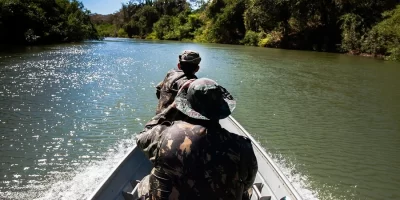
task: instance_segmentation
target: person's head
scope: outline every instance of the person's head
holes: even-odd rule
[[[199,69],[199,63],[201,62],[201,58],[198,52],[193,51],[189,50],[185,50],[183,53],[178,56],[179,60],[178,67],[180,69],[186,74],[195,74]]]
[[[236,106],[236,102],[227,90],[212,80],[207,78],[202,78],[194,80],[189,80],[188,83],[183,86],[178,93],[177,97],[175,99],[175,105],[178,110],[189,117],[194,119],[214,121],[218,121],[225,118],[229,116]]]

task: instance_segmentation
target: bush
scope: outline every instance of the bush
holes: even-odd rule
[[[363,37],[363,40],[361,46],[361,50],[362,52],[370,54],[374,56],[381,55],[385,55],[387,51],[386,44],[386,40],[382,35],[378,33],[376,29],[373,29],[367,33],[366,36]]]
[[[211,43],[216,41],[214,39],[213,41],[211,34],[210,35],[210,30],[212,26],[212,25],[211,21],[207,21],[204,26],[201,27],[194,32],[194,42]]]
[[[400,60],[400,6],[397,6],[397,8],[391,11],[385,12],[384,11],[383,16],[385,19],[373,27],[369,32],[363,41],[362,50],[368,53],[376,55],[385,55],[387,60]]]
[[[270,33],[266,34],[260,33],[261,37],[259,38],[261,38],[258,44],[258,46],[263,47],[274,47],[274,48],[278,47],[283,37],[283,36],[282,32],[278,31],[271,31]]]
[[[388,50],[386,59],[393,60],[400,60],[400,5],[399,5],[393,10],[382,13],[385,18],[382,22],[378,23],[373,29],[374,29],[381,35],[386,39],[386,47]]]
[[[117,35],[117,33],[115,25],[111,24],[100,24],[95,26],[98,32],[101,37],[116,37]]]
[[[363,26],[363,18],[362,18],[358,15],[350,13],[351,14],[346,14],[340,17],[340,19],[342,23],[341,27],[342,33],[342,42],[341,47],[342,51],[346,52],[350,52],[351,51],[356,53],[360,53],[361,49],[361,37],[364,33],[365,30]]]
[[[243,40],[240,41],[241,44],[252,46],[257,46],[259,42],[260,38],[259,36],[260,34],[253,31],[247,31],[245,36]]]
[[[393,60],[400,61],[400,47],[396,46],[398,47],[394,47],[392,48],[388,51],[390,55],[384,58],[388,60]]]
[[[117,36],[120,37],[128,38],[128,35],[123,28],[120,28],[117,33]]]
[[[155,32],[153,30],[153,32],[146,36],[146,39],[158,39]]]

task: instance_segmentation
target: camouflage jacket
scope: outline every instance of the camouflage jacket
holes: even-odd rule
[[[242,136],[229,132],[218,125],[208,128],[204,126],[190,124],[183,121],[176,121],[171,126],[164,124],[158,125],[138,136],[137,144],[154,163],[154,167],[149,178],[149,198],[152,199],[192,200],[203,199],[233,200],[246,199],[250,199],[251,193],[251,187],[254,181],[258,169],[257,162],[250,140]]]
[[[173,102],[176,96],[178,91],[180,88],[187,80],[192,79],[196,79],[198,78],[194,75],[187,75],[181,70],[175,69],[171,69],[167,74],[164,80],[157,85],[156,88],[156,95],[159,100],[158,105],[156,110],[156,114],[159,114]]]

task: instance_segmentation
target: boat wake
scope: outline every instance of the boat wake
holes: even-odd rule
[[[319,195],[317,191],[314,191],[310,189],[308,178],[307,176],[300,173],[296,170],[296,165],[291,162],[287,161],[283,156],[279,155],[272,155],[267,151],[266,151],[269,155],[271,157],[282,172],[293,186],[304,200],[317,200]]]
[[[87,199],[92,193],[113,170],[116,166],[136,144],[136,143],[133,137],[132,138],[119,141],[110,151],[104,155],[104,159],[96,161],[80,166],[70,174],[61,173],[53,176],[50,181],[49,181],[43,185],[34,184],[26,186],[21,192],[8,192],[0,193],[0,199],[24,199],[51,200],[55,199],[62,200],[72,200]]]
[[[106,153],[103,160],[95,161],[88,164],[79,166],[73,173],[68,174],[59,174],[54,176],[47,184],[43,185],[34,184],[27,187],[25,191],[0,194],[1,197],[5,199],[24,199],[31,198],[41,200],[57,199],[61,200],[80,199],[87,199],[100,184],[107,175],[112,172],[116,164],[120,162],[132,147],[136,144],[133,137],[129,139],[122,140],[113,147],[111,152]],[[309,189],[307,180],[307,176],[297,173],[295,169],[295,165],[287,162],[284,158],[274,155],[276,156],[271,156],[282,171],[302,197],[306,200],[318,199],[318,193]]]

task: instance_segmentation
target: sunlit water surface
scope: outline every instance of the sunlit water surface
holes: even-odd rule
[[[230,91],[237,100],[238,104],[233,116],[260,142],[279,164],[286,175],[305,199],[400,199],[400,161],[399,155],[400,135],[400,66],[396,63],[343,55],[270,49],[229,45],[215,45],[169,42],[157,42],[110,38],[100,42],[88,42],[77,44],[36,47],[0,53],[0,199],[86,199],[91,193],[134,144],[133,137],[153,115],[157,102],[154,87],[165,75],[168,70],[176,66],[177,56],[183,49],[194,49],[201,53],[202,59],[199,77],[206,76],[216,80]]]

